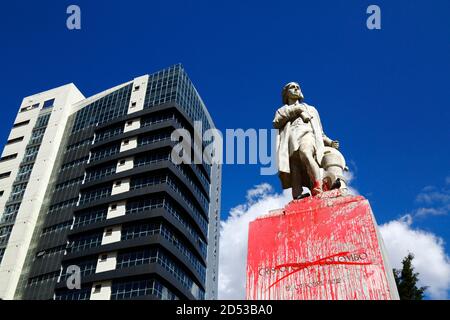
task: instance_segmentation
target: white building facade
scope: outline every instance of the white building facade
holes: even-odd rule
[[[0,299],[112,300],[127,299],[217,299],[217,290],[221,178],[220,165],[196,164],[176,165],[170,161],[170,152],[175,143],[169,138],[174,129],[183,128],[193,131],[194,121],[202,121],[204,128],[214,128],[214,124],[205,106],[181,65],[176,65],[150,75],[143,76],[86,99],[78,89],[72,84],[27,97],[23,100],[0,160]],[[67,287],[68,270],[70,266],[79,267],[81,288],[75,289]]]

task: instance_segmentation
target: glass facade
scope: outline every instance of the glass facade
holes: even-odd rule
[[[85,287],[78,290],[68,290],[70,289],[56,291],[54,296],[54,300],[58,300],[75,301],[89,300],[90,298],[91,292],[91,288],[89,287]]]
[[[208,265],[212,258],[208,249],[213,237],[210,219],[217,203],[216,194],[211,193],[213,183],[220,183],[208,164],[192,165],[174,165],[170,160],[172,143],[170,137],[175,128],[185,128],[192,132],[194,121],[201,121],[204,131],[214,126],[199,95],[180,64],[150,75],[107,92],[83,106],[70,118],[56,176],[36,251],[33,256],[22,297],[27,299],[42,298],[61,300],[88,300],[105,294],[102,288],[107,282],[111,286],[107,298],[115,300],[139,297],[154,299],[205,299],[214,284],[208,284]],[[80,266],[82,290],[68,290],[65,286],[66,272],[69,265]],[[146,276],[138,273],[137,266],[156,265]],[[136,145],[129,144],[125,152],[122,148],[126,140],[135,141]],[[19,176],[26,176],[32,169],[24,167]],[[39,141],[41,132],[37,130],[33,141]],[[32,159],[36,151],[29,148],[28,157]],[[22,186],[18,183],[15,193],[20,196]],[[105,281],[105,272],[113,277]],[[7,215],[12,216],[14,211],[12,206]],[[153,239],[150,247],[148,238]]]
[[[119,269],[129,268],[135,266],[149,264],[159,264],[181,282],[180,283],[194,295],[196,299],[203,300],[205,294],[186,272],[162,249],[154,248],[147,248],[145,249],[141,249],[128,252],[120,253],[117,258],[117,263],[116,268]]]
[[[0,249],[2,253],[0,256],[0,264],[1,264],[5,250],[9,240],[23,198],[33,169],[35,161],[51,115],[51,113],[45,112],[39,116],[31,133],[31,136],[26,148],[24,157],[19,167],[18,173],[12,187],[12,191],[9,198],[6,202],[4,212],[0,216]]]
[[[130,84],[104,97],[97,100],[91,104],[81,109],[76,115],[74,126],[73,124],[72,135],[82,130],[85,130],[91,127],[100,125],[114,119],[126,114],[130,100],[130,94],[133,86]]]
[[[130,299],[143,296],[152,296],[158,298],[162,300],[179,300],[179,298],[166,287],[158,281],[154,279],[150,279],[148,280],[122,281],[118,281],[113,283],[112,287],[111,300],[119,300]]]

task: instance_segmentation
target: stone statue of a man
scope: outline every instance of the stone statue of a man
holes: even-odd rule
[[[345,182],[342,173],[345,168],[345,160],[338,150],[339,142],[329,138],[324,134],[318,112],[314,107],[303,102],[304,98],[299,85],[292,81],[283,88],[282,95],[283,106],[277,110],[273,123],[273,128],[278,129],[277,152],[279,174],[283,189],[292,188],[293,199],[299,199],[302,195],[303,187],[309,187],[313,196],[320,194],[324,189],[328,190],[341,187]],[[324,176],[321,175],[321,168],[325,170]]]

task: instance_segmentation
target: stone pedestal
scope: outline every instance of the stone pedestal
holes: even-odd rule
[[[344,196],[338,189],[321,195],[291,202],[283,209],[274,211],[252,222],[249,228],[247,276],[247,299],[256,300],[383,300],[399,299],[393,275],[369,202],[363,196]]]

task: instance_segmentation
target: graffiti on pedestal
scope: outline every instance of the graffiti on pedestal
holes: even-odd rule
[[[345,252],[341,252],[315,261],[299,263],[290,263],[279,265],[272,269],[280,274],[286,273],[284,275],[269,286],[268,290],[285,279],[309,267],[316,266],[339,265],[368,265],[373,264],[369,261],[367,261],[368,256],[366,252],[357,253]],[[313,282],[314,286],[318,286],[321,284],[325,284],[325,280]],[[335,283],[340,283],[342,279],[338,278],[336,279],[331,279]],[[331,280],[328,280],[329,283]]]

